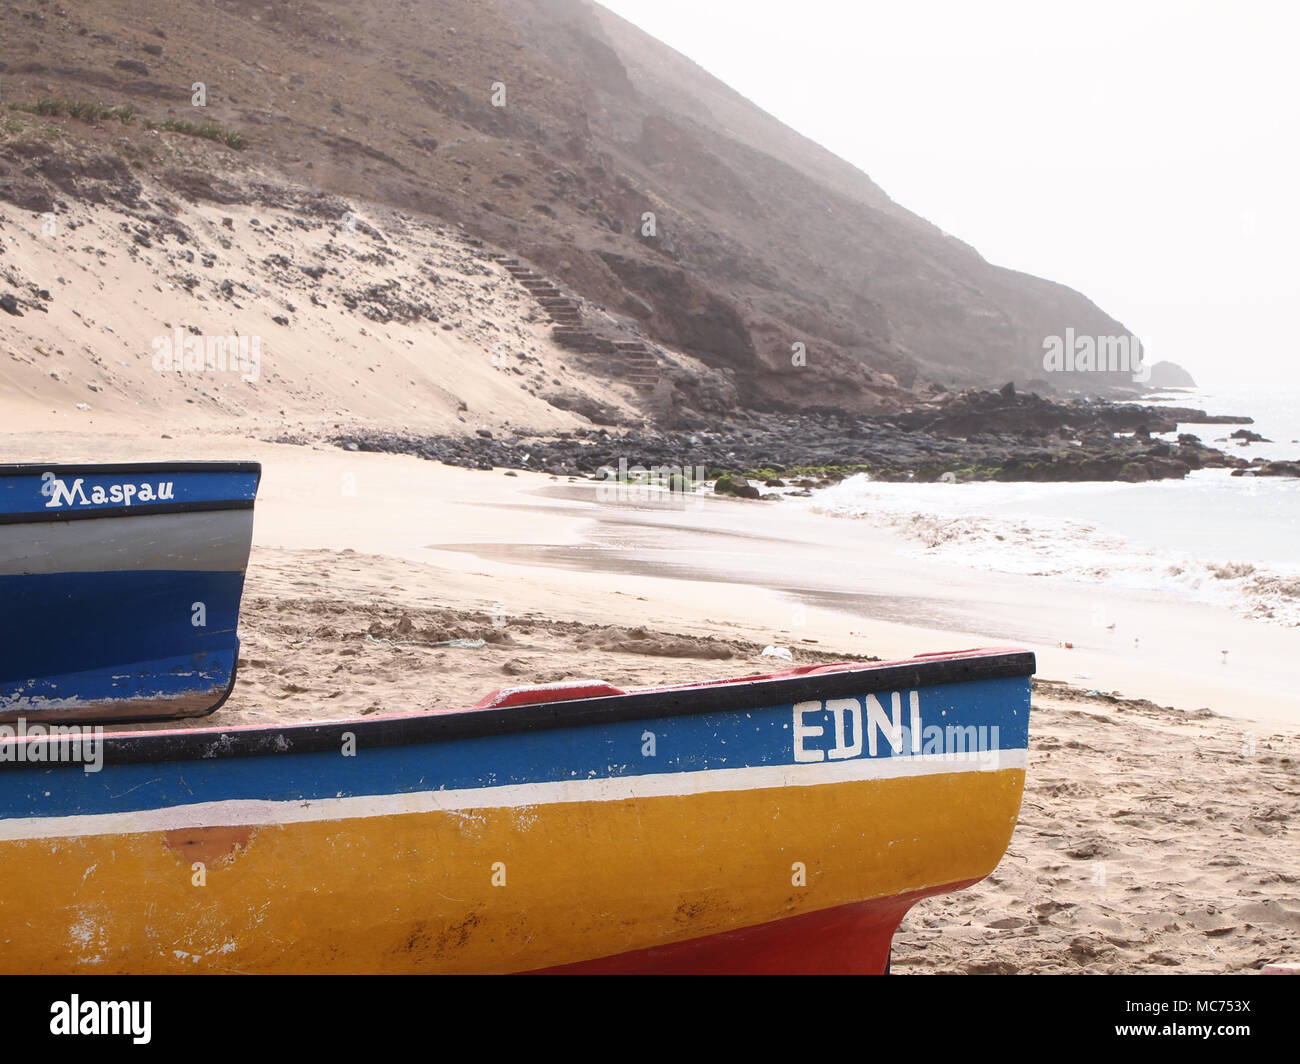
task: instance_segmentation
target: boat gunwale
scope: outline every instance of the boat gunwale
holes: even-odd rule
[[[487,708],[468,707],[413,714],[283,725],[255,724],[228,728],[210,727],[165,731],[104,733],[100,741],[104,764],[156,763],[338,751],[348,732],[358,746],[370,749],[462,740],[509,734],[723,712],[750,710],[789,703],[994,679],[1031,678],[1037,667],[1033,652],[1015,649],[980,649],[793,676],[779,674],[672,687],[649,688],[613,695]],[[0,770],[51,769],[53,765],[0,758]],[[48,737],[0,738],[0,743],[59,741]]]
[[[187,461],[165,460],[157,462],[142,461],[121,463],[0,463],[0,476],[11,475],[30,475],[48,472],[76,472],[102,474],[110,474],[149,470],[164,472],[262,472],[262,463],[254,461]]]

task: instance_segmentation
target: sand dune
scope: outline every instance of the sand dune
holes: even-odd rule
[[[466,433],[510,424],[555,432],[591,424],[573,409],[601,411],[608,421],[641,422],[637,394],[615,374],[601,374],[554,343],[543,307],[475,241],[457,228],[382,207],[309,194],[303,187],[252,180],[232,192],[248,202],[193,201],[153,177],[130,186],[108,184],[103,203],[73,202],[43,216],[0,203],[0,286],[16,297],[15,313],[0,313],[0,423],[5,429],[184,432],[199,426],[227,432],[322,434],[373,424],[419,433]],[[226,367],[178,370],[182,345],[202,344],[204,357],[215,340],[231,350]]]

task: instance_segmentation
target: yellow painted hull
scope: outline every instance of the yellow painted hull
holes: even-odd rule
[[[875,899],[889,899],[979,879],[995,868],[1014,830],[1024,783],[1022,767],[817,784],[488,808],[464,808],[230,827],[197,827],[0,841],[0,971],[8,973],[148,973],[503,972],[542,969],[647,950]]]

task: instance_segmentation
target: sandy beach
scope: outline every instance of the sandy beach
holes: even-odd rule
[[[411,458],[262,442],[246,437],[132,435],[0,435],[0,460],[187,457],[257,459],[264,467],[241,623],[242,650],[237,690],[209,723],[235,724],[344,718],[469,705],[496,688],[569,679],[600,679],[625,688],[763,673],[785,664],[762,649],[785,647],[795,662],[892,658],[979,645],[1021,645],[1039,654],[1027,789],[1017,832],[997,872],[970,890],[919,903],[895,938],[894,969],[900,972],[1245,972],[1300,950],[1300,845],[1289,827],[1300,805],[1300,721],[1287,676],[1299,633],[1140,595],[1118,601],[1126,632],[1141,631],[1141,653],[1107,643],[1109,633],[1087,624],[1094,589],[908,561],[896,534],[778,504],[706,497],[665,501],[599,498],[593,483],[537,474],[470,471]],[[1242,647],[1224,667],[1218,647]]]
[[[586,1],[168,5],[88,1],[8,18],[0,70],[0,466],[0,564],[0,770],[0,972],[882,971],[898,974],[1251,974],[1300,968],[1300,381],[1286,343],[1294,298],[1294,166],[1276,120],[1295,90],[1276,12],[1164,13],[806,5],[792,9]],[[54,776],[55,731],[122,717],[95,764]],[[1104,1016],[1048,989],[1034,1015],[1072,1039]],[[1096,150],[1042,151],[1038,129],[1064,129]],[[908,664],[885,673],[805,669],[836,662]],[[679,689],[752,676],[769,684]],[[1127,1001],[1121,1025],[1155,1018]]]

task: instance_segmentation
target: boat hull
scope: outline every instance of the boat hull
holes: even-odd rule
[[[893,937],[909,908],[926,897],[970,887],[978,878],[885,898],[849,904],[691,940],[595,960],[540,970],[535,974],[571,974],[712,975],[767,974],[811,975],[826,974],[883,974],[889,971]]]
[[[12,872],[0,897],[0,970],[15,972],[153,972],[881,971],[897,921],[919,897],[975,882],[996,867],[1014,828],[1024,783],[1031,655],[973,656],[547,704],[273,731],[208,729],[108,743],[101,770],[0,762],[0,867]],[[909,722],[993,736],[964,753],[930,752],[908,734]]]
[[[252,533],[252,507],[259,474],[256,465],[190,464],[60,467],[0,466],[0,682],[0,721],[74,721],[166,719],[207,714],[219,706],[233,685],[238,653],[237,621]]]

